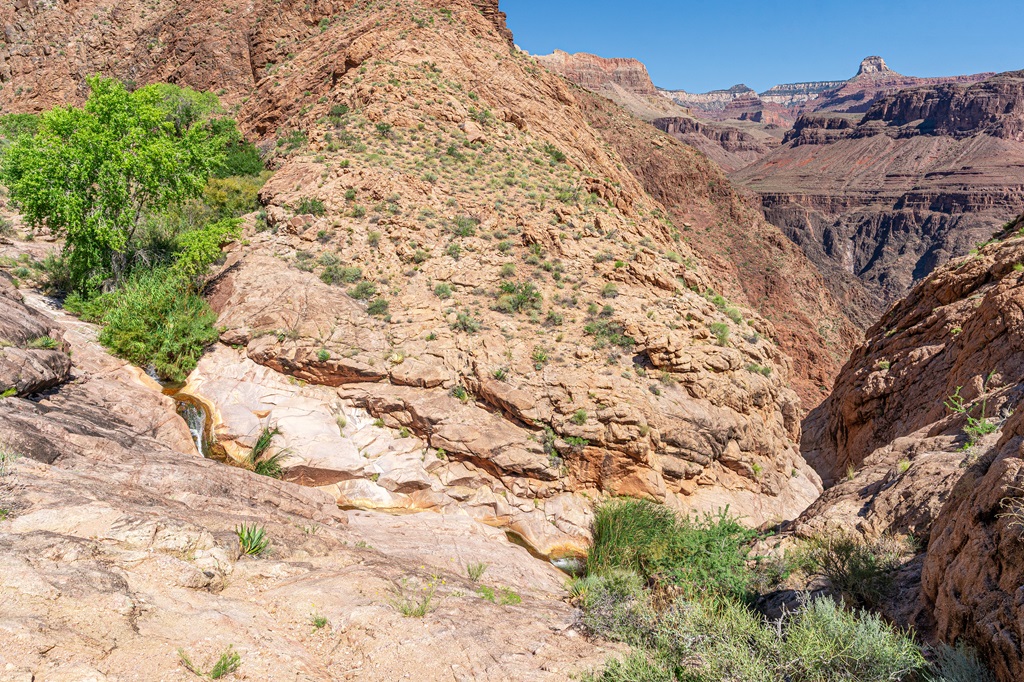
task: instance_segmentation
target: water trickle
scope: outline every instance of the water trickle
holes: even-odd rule
[[[160,378],[154,367],[150,365],[146,370],[147,374],[162,386],[162,392],[173,399],[176,404],[176,411],[185,420],[198,451],[205,457],[211,457],[212,451],[212,444],[208,433],[209,429],[209,414],[204,406],[190,397],[179,393],[184,384],[170,382]]]
[[[178,414],[183,418],[187,425],[199,452],[205,457],[210,457],[210,444],[207,435],[207,424],[208,416],[204,406],[178,395],[172,395],[176,402]]]

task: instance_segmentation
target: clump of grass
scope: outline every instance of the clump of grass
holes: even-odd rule
[[[314,629],[314,630],[318,630],[322,629],[328,625],[329,621],[327,617],[320,613],[317,612],[310,615],[310,622]]]
[[[268,549],[270,542],[264,527],[256,525],[249,525],[244,523],[235,528],[235,533],[238,539],[240,550],[244,555],[251,556],[260,556]]]
[[[730,335],[730,330],[727,324],[723,323],[710,323],[709,329],[716,339],[719,346],[726,346]]]
[[[28,343],[28,348],[35,349],[45,349],[49,350],[56,349],[59,345],[57,341],[48,335],[45,335],[32,340]]]
[[[403,578],[393,589],[392,605],[405,617],[423,618],[433,607],[433,599],[436,592],[436,585],[433,581],[422,586],[417,590],[409,585],[409,581]]]
[[[848,605],[856,607],[876,607],[890,592],[893,582],[893,572],[899,565],[899,556],[892,543],[883,541],[870,543],[847,533],[832,533],[813,539],[811,543],[809,558],[815,573],[826,578]]]
[[[241,664],[241,658],[237,651],[234,650],[233,645],[229,645],[214,664],[208,673],[204,673],[201,668],[191,661],[189,656],[182,647],[178,649],[179,660],[182,666],[197,676],[212,679],[220,679],[238,670]]]
[[[282,478],[284,471],[281,463],[287,457],[287,450],[282,450],[272,454],[268,454],[275,437],[282,434],[277,426],[268,425],[263,427],[246,460],[246,467],[257,474],[278,479]]]
[[[473,582],[478,582],[482,576],[486,571],[488,567],[488,563],[478,562],[466,564],[466,570],[468,578]]]
[[[643,500],[622,499],[608,502],[597,509],[593,524],[594,539],[586,564],[588,575],[605,575],[623,570],[634,572],[645,580],[673,584],[696,596],[708,590],[737,598],[744,596],[751,577],[746,565],[746,544],[755,534],[723,511],[716,515],[707,514],[703,518],[679,517],[667,507]]]

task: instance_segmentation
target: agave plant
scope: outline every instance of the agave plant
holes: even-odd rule
[[[265,552],[268,547],[270,542],[264,527],[253,524],[251,526],[243,523],[236,528],[235,532],[239,540],[240,549],[243,554],[251,556],[258,556]]]

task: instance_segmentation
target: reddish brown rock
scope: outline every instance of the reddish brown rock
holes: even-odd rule
[[[798,534],[811,535],[836,527],[860,532],[868,537],[912,535],[923,553],[902,572],[898,599],[888,607],[891,617],[914,626],[924,637],[974,645],[1002,682],[1017,680],[1024,674],[1020,624],[1022,612],[1017,596],[1024,573],[1024,543],[1011,511],[1020,508],[1023,470],[1021,402],[1024,380],[1024,240],[1016,224],[973,256],[956,261],[932,273],[882,318],[841,373],[832,396],[805,420],[803,453],[830,486],[793,526]],[[968,416],[986,426],[971,436]],[[951,410],[960,396],[966,411]]]

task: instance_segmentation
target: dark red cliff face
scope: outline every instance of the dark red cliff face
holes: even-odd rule
[[[1024,129],[1024,70],[1001,74],[977,84],[949,84],[933,87],[908,89],[880,100],[865,115],[861,124],[865,129],[880,123],[889,129],[913,126],[909,134],[949,135],[959,137],[982,133],[1006,139],[1021,140]]]
[[[847,302],[849,316],[866,321],[903,295],[915,283],[952,258],[965,254],[1020,212],[1024,198],[1024,72],[1010,72],[976,83],[949,83],[908,89],[883,97],[864,114],[823,112],[801,116],[779,149],[732,175],[734,181],[760,194],[767,217],[804,248],[826,276],[838,297]],[[854,307],[862,308],[866,302],[873,314],[863,320]]]

